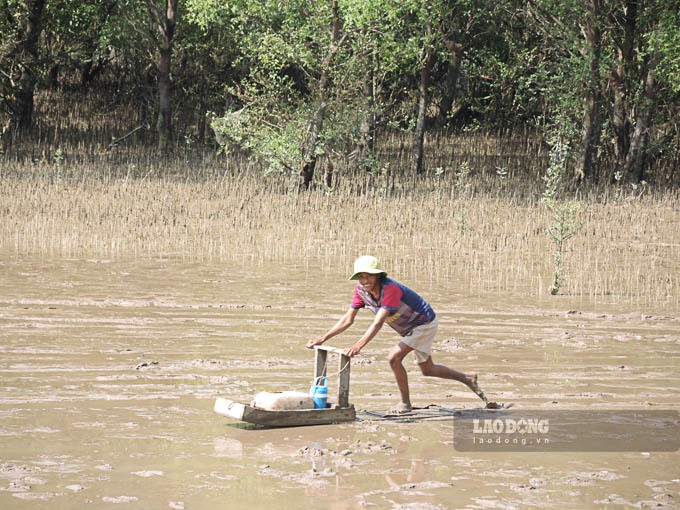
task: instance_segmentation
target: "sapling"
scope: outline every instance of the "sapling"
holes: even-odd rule
[[[569,148],[567,144],[558,139],[554,144],[551,150],[550,163],[545,174],[542,178],[545,184],[542,200],[552,215],[552,221],[547,233],[552,242],[554,250],[553,255],[554,269],[553,280],[549,288],[550,295],[557,295],[565,279],[563,261],[566,242],[578,234],[583,225],[577,218],[581,205],[580,201],[567,201],[561,202],[557,200],[557,196]]]

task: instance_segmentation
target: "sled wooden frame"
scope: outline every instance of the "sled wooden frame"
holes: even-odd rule
[[[324,409],[294,410],[267,410],[232,401],[218,396],[214,404],[214,412],[227,417],[253,424],[271,427],[287,427],[317,425],[356,421],[356,412],[354,406],[349,403],[350,373],[350,364],[351,358],[345,355],[341,349],[320,345],[315,347],[315,358],[314,381],[317,377],[326,375],[328,352],[338,354],[339,359],[338,370],[338,394],[337,403],[329,402],[328,407]]]

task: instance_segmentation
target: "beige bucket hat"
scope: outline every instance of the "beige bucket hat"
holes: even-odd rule
[[[354,271],[348,280],[356,280],[359,273],[380,274],[387,274],[380,266],[378,259],[374,257],[369,255],[365,255],[360,257],[355,260],[354,265]]]

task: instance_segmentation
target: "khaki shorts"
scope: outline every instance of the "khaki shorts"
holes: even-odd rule
[[[431,322],[417,327],[405,336],[401,338],[401,342],[414,349],[417,363],[422,363],[428,360],[431,355],[433,341],[437,331],[438,325],[438,318],[436,318]]]

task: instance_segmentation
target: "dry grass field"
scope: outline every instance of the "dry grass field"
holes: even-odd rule
[[[443,168],[417,181],[401,182],[389,173],[339,178],[333,191],[318,189],[303,193],[293,192],[289,176],[264,175],[252,169],[235,171],[236,165],[212,156],[178,158],[166,164],[140,155],[138,164],[115,165],[66,162],[52,155],[51,160],[37,158],[33,163],[5,162],[0,175],[1,247],[3,255],[34,254],[49,257],[83,257],[108,258],[169,256],[198,261],[209,259],[254,265],[274,261],[346,266],[358,253],[376,253],[402,278],[425,274],[463,277],[473,292],[516,290],[535,297],[546,295],[553,269],[553,246],[546,232],[552,221],[550,213],[540,201],[541,179],[523,183],[510,176],[477,170],[474,158],[465,159],[472,172],[462,177],[455,169]],[[564,257],[565,281],[560,293],[663,309],[677,309],[680,302],[679,199],[677,192],[611,188],[594,197],[583,197],[577,220],[582,226],[577,235],[566,243]]]
[[[555,219],[541,199],[548,150],[529,132],[516,132],[493,137],[475,133],[429,137],[426,147],[427,176],[404,177],[411,156],[409,138],[384,134],[377,146],[385,165],[373,174],[353,175],[337,170],[331,191],[323,187],[297,194],[291,176],[264,175],[257,163],[244,156],[227,158],[185,136],[179,137],[173,157],[161,157],[147,148],[149,132],[143,129],[130,134],[131,126],[143,125],[139,112],[129,106],[109,104],[105,97],[80,101],[47,91],[38,96],[36,129],[30,140],[14,140],[0,155],[0,249],[3,256],[33,254],[48,257],[80,257],[109,258],[170,256],[190,260],[214,260],[251,265],[280,261],[343,268],[359,253],[373,252],[405,279],[429,273],[431,278],[457,276],[475,293],[513,291],[536,297],[547,296],[554,269],[554,244],[546,232]],[[581,228],[565,243],[563,257],[564,282],[559,293],[634,306],[677,309],[680,303],[680,195],[674,186],[675,168],[656,168],[656,185],[610,186],[605,184],[583,196],[573,190],[556,198],[582,202],[573,220]]]

